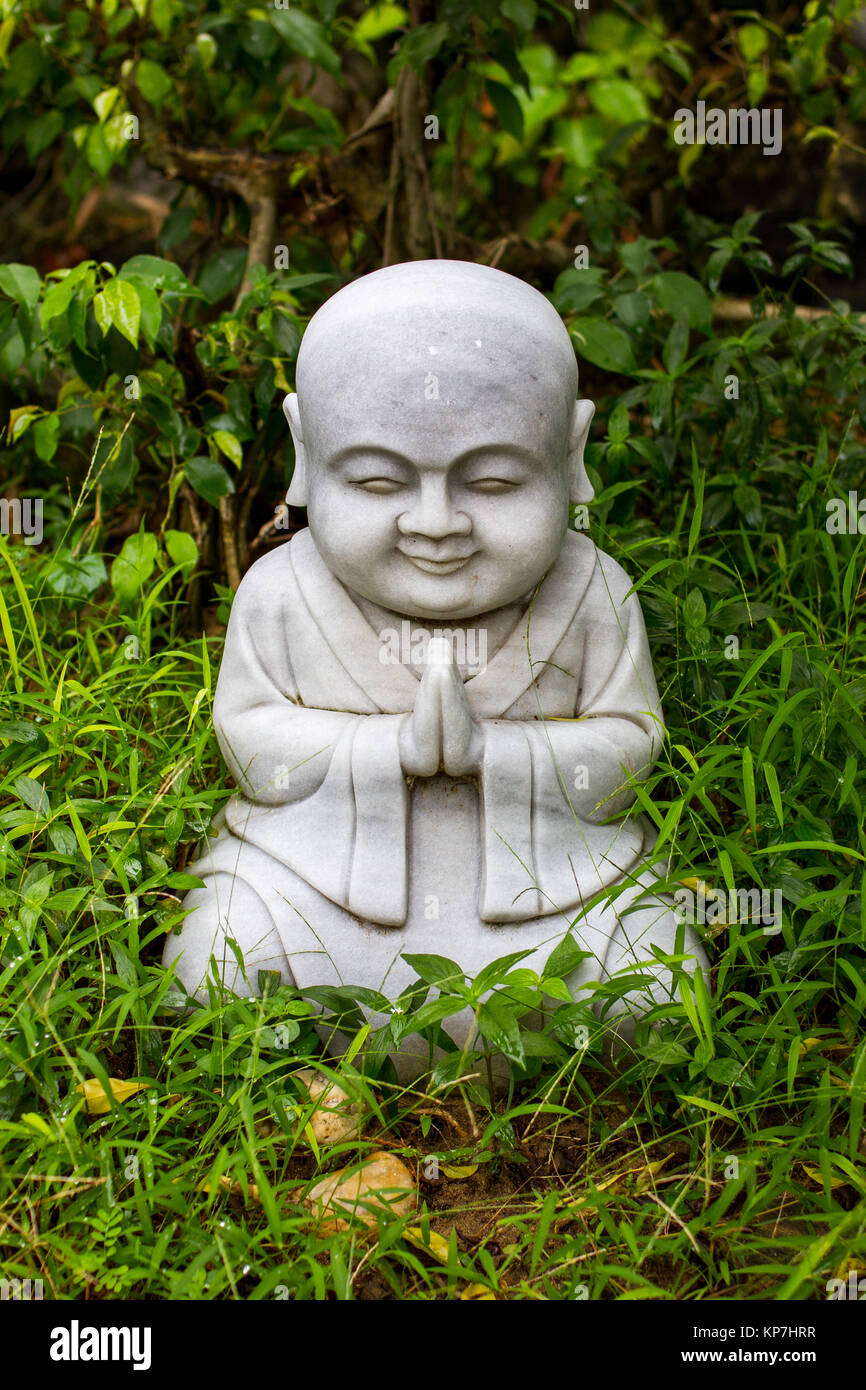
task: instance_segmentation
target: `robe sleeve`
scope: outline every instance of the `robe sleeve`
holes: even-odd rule
[[[482,896],[482,916],[487,920],[510,920],[532,906],[542,916],[593,896],[629,869],[644,848],[645,830],[633,819],[613,827],[603,824],[635,800],[628,777],[646,775],[665,737],[660,705],[639,601],[635,595],[626,598],[631,583],[610,557],[600,556],[601,566],[574,619],[586,630],[575,717],[485,722],[484,760],[480,778],[486,868]]]
[[[214,723],[220,747],[241,794],[225,811],[230,831],[276,857],[330,899],[363,918],[395,925],[405,920],[407,905],[407,788],[399,757],[400,716],[375,712],[346,712],[303,707],[291,662],[291,630],[298,613],[292,609],[293,593],[282,594],[272,578],[253,567],[244,578],[233,603],[214,703]]]
[[[609,557],[605,557],[598,585],[588,598],[592,605],[593,625],[585,645],[575,720],[546,720],[528,728],[534,745],[546,744],[562,797],[566,792],[577,816],[598,825],[632,804],[635,796],[628,779],[645,777],[661,750],[665,735],[662,714],[640,603],[635,593],[626,599],[630,581]]]

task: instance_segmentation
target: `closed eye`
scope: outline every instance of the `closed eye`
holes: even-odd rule
[[[381,495],[389,495],[403,488],[404,484],[398,480],[388,477],[374,477],[355,481],[352,485],[374,494]]]
[[[503,493],[520,486],[519,482],[509,479],[494,477],[474,479],[467,485],[470,489],[490,494]]]

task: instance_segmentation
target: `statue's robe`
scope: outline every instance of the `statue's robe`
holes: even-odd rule
[[[225,808],[225,829],[211,847],[210,867],[229,867],[233,850],[226,836],[254,847],[366,924],[399,927],[406,921],[412,860],[409,799],[417,794],[401,769],[398,741],[401,717],[415,706],[419,674],[388,659],[382,638],[321,558],[307,529],[251,567],[234,599],[214,707],[214,722],[220,745],[240,792]],[[635,798],[627,777],[647,771],[663,741],[661,711],[639,602],[625,573],[586,536],[569,532],[560,554],[510,635],[485,666],[463,683],[471,713],[484,729],[484,760],[478,778],[478,918],[482,924],[514,923],[583,908],[606,888],[638,874],[652,843],[642,816],[603,823]]]

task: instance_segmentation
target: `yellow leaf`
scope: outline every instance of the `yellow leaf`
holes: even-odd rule
[[[822,1173],[819,1169],[802,1164],[803,1171],[816,1185],[824,1187],[824,1177]],[[840,1177],[831,1176],[830,1181],[830,1185],[832,1189],[847,1185],[847,1180]]]
[[[282,391],[291,393],[292,389],[287,381],[281,360],[276,358],[270,359],[275,371],[275,384]]]
[[[125,1081],[115,1078],[109,1078],[109,1085],[111,1089],[111,1099],[105,1093],[102,1082],[96,1079],[91,1079],[79,1084],[75,1089],[84,1093],[87,1112],[91,1114],[101,1114],[110,1112],[112,1099],[118,1103],[123,1103],[138,1092],[147,1088],[145,1083]]]
[[[439,1233],[429,1230],[429,1242],[425,1242],[421,1229],[417,1227],[407,1227],[403,1233],[403,1237],[423,1252],[444,1263],[448,1263],[449,1243]]]
[[[669,1154],[661,1159],[635,1170],[638,1174],[636,1189],[639,1192],[643,1192],[652,1186],[652,1180],[675,1155]]]
[[[228,1175],[222,1174],[218,1181],[218,1186],[232,1195],[244,1196],[244,1190],[239,1181],[231,1179]],[[246,1188],[247,1198],[253,1202],[261,1204],[261,1198],[256,1184],[250,1182]],[[209,1194],[213,1188],[209,1180],[203,1179],[197,1185],[197,1190]]]
[[[11,444],[16,442],[23,434],[34,420],[46,413],[38,406],[26,405],[13,409],[10,413],[7,431],[7,442]]]
[[[600,1192],[613,1188],[626,1176],[626,1173],[620,1173],[612,1176],[600,1182],[595,1184],[596,1190]]]
[[[441,1171],[446,1177],[453,1179],[462,1179],[472,1175],[478,1170],[479,1164],[463,1165],[442,1164]]]
[[[475,1283],[467,1285],[460,1294],[460,1300],[492,1301],[496,1301],[496,1294],[486,1286]]]
[[[14,30],[16,21],[14,15],[10,15],[5,18],[0,26],[0,63],[4,68],[8,67],[8,49]]]

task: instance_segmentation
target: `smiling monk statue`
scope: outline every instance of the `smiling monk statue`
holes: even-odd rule
[[[284,402],[297,456],[288,502],[307,509],[309,527],[252,566],[234,599],[214,705],[218,741],[238,789],[194,870],[205,885],[187,894],[184,928],[168,940],[165,957],[189,993],[202,997],[208,976],[245,995],[256,991],[259,970],[279,971],[286,983],[363,985],[392,999],[416,977],[402,955],[427,952],[454,958],[470,976],[509,952],[533,951],[521,965],[538,971],[567,931],[586,956],[567,981],[578,1000],[615,973],[643,974],[643,984],[616,1000],[605,1016],[626,1037],[637,1016],[672,994],[672,975],[651,948],[707,968],[693,928],[679,921],[649,862],[653,834],[644,818],[624,814],[662,746],[664,728],[640,605],[621,566],[568,526],[570,501],[584,507],[593,496],[582,458],[594,406],[577,398],[577,367],[569,334],[542,294],[508,274],[471,263],[441,260],[395,265],[365,276],[336,293],[310,320],[297,362],[297,392]],[[404,1075],[428,1052],[418,1036],[400,1045]],[[444,1026],[461,1045],[472,1020],[459,1015]]]

